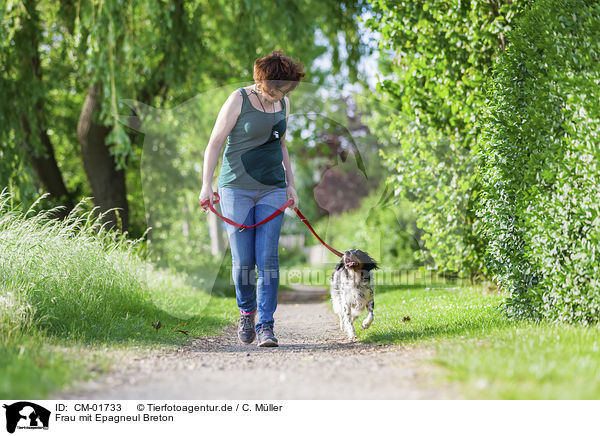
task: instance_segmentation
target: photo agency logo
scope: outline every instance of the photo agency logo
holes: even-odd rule
[[[43,407],[31,402],[22,401],[8,405],[4,404],[6,419],[6,429],[10,434],[14,433],[16,429],[42,429],[47,430],[49,426],[50,415],[50,411]]]

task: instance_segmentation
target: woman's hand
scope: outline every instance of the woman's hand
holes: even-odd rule
[[[298,205],[298,197],[296,192],[294,186],[287,186],[287,191],[286,189],[287,194],[287,198],[288,200],[292,199],[293,203],[288,207],[291,209],[295,209]]]
[[[208,185],[203,185],[199,196],[199,200],[200,204],[201,204],[208,200],[210,204],[213,204],[214,198],[214,196],[212,186]],[[204,212],[208,212],[208,208],[205,204],[202,208]]]

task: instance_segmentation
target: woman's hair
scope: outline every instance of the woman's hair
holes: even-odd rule
[[[283,50],[278,50],[265,57],[258,59],[254,62],[254,72],[253,77],[256,82],[266,82],[267,86],[273,86],[277,87],[283,85],[287,86],[289,81],[292,86],[291,90],[295,89],[305,75],[302,64],[283,54]],[[281,85],[277,85],[278,81]]]

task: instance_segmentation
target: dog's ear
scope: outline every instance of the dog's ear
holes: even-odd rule
[[[343,257],[335,267],[335,271],[339,271],[343,269],[344,269],[344,264]]]
[[[361,251],[359,257],[360,255],[359,260],[360,258],[362,264],[363,270],[370,271],[378,268],[377,262],[367,253]]]
[[[368,271],[370,271],[378,268],[378,265],[377,265],[374,260],[373,262],[365,263],[363,265],[363,270]]]
[[[365,265],[366,269],[370,271],[374,269],[378,269],[379,267],[374,259],[370,259],[370,262],[366,264]]]

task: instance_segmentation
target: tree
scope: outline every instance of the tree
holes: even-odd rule
[[[9,142],[8,135],[11,130],[14,136],[11,142],[17,143],[21,150],[2,146],[6,168],[10,160],[9,156],[26,156],[39,181],[55,200],[64,204],[65,208],[58,215],[65,216],[74,207],[72,195],[67,190],[55,158],[53,146],[47,132],[48,126],[45,103],[47,86],[43,79],[40,51],[40,46],[42,29],[39,12],[36,8],[36,1],[26,0],[9,12],[5,19],[9,24],[18,22],[20,24],[9,29],[12,34],[9,39],[2,39],[1,53],[2,67],[2,80],[0,86],[4,100],[2,119],[4,125],[2,143]],[[10,179],[7,170],[3,178]],[[7,102],[13,106],[7,107]],[[9,36],[5,34],[1,37]]]
[[[253,59],[269,53],[271,49],[282,48],[302,60],[310,71],[312,61],[325,51],[325,47],[315,44],[315,33],[317,28],[336,46],[332,65],[338,69],[341,64],[337,48],[340,31],[349,42],[356,39],[356,18],[363,6],[361,1],[344,2],[312,0],[300,3],[287,1],[274,8],[270,2],[232,2],[208,0],[155,2],[148,0],[119,1],[115,0],[83,2],[43,0],[39,2],[7,2],[1,7],[2,71],[1,92],[11,97],[0,102],[3,125],[1,136],[3,157],[10,155],[9,164],[3,164],[3,185],[20,177],[14,173],[20,167],[19,154],[12,144],[27,139],[35,145],[33,156],[45,149],[46,167],[52,166],[53,145],[44,135],[60,144],[61,154],[73,159],[73,140],[78,143],[88,186],[71,188],[83,194],[90,191],[101,211],[116,207],[121,209],[120,216],[107,214],[108,224],[115,226],[120,220],[124,230],[129,226],[129,201],[140,193],[128,193],[127,183],[136,183],[132,174],[139,168],[140,138],[119,124],[118,117],[126,108],[119,103],[120,98],[129,98],[160,108],[180,102],[195,95],[202,89],[251,78]],[[19,35],[31,35],[29,54],[38,46],[39,60],[33,60],[35,74],[25,75],[23,63],[17,62],[22,46],[15,45]],[[360,45],[352,46],[345,63],[354,71],[360,55]],[[54,186],[59,166],[55,165],[52,177],[45,181],[46,187]],[[24,126],[19,117],[25,110],[29,126]],[[32,94],[28,99],[22,99],[23,92]],[[65,193],[57,188],[55,198]],[[61,127],[60,136],[54,128],[55,124]],[[61,103],[54,107],[49,101]]]

